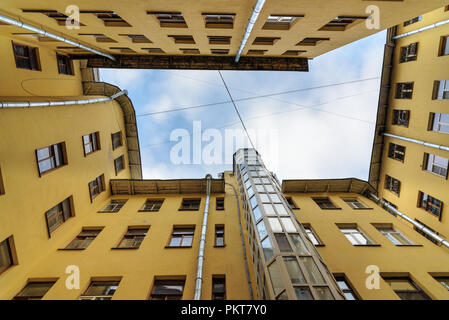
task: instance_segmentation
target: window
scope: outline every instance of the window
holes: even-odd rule
[[[384,199],[382,199],[385,205],[386,204],[387,204],[392,207],[396,209],[398,208],[397,205],[394,204]],[[396,213],[392,210],[384,205],[384,209],[388,212],[395,216],[396,216]]]
[[[281,30],[288,30],[295,21],[297,18],[301,18],[305,16],[303,15],[269,15],[262,29]]]
[[[288,204],[292,210],[295,209],[299,209],[296,205],[292,198],[290,197],[286,197],[286,199],[288,203]]]
[[[231,37],[229,36],[208,36],[209,40],[209,44],[230,44],[231,40]]]
[[[436,100],[449,100],[449,80],[439,80],[441,81],[436,81],[434,82],[433,99]]]
[[[414,225],[414,230],[432,242],[437,245],[439,245],[439,242],[433,238],[431,237],[426,233],[425,233],[420,229],[419,229],[415,226]],[[433,229],[429,227],[417,219],[414,220],[419,223],[434,233],[438,235],[439,233],[437,232]]]
[[[100,149],[100,139],[99,132],[95,132],[87,135],[85,135],[82,137],[84,149],[84,154],[85,156]]]
[[[139,34],[120,34],[120,36],[128,37],[133,43],[152,43],[152,41],[148,39],[145,35]]]
[[[409,125],[410,111],[408,110],[393,110],[393,119],[392,124],[394,125],[398,125],[406,127],[410,126]]]
[[[278,246],[280,251],[283,252],[292,252],[292,248],[288,241],[287,236],[283,233],[275,233],[274,235]]]
[[[304,50],[288,50],[281,54],[284,56],[298,56],[303,53],[308,52]]]
[[[55,10],[41,10],[29,9],[25,9],[21,11],[25,13],[41,13],[49,17],[50,18],[55,19],[58,25],[62,26],[66,26],[66,22],[68,18],[69,17],[64,14]],[[80,24],[80,26],[85,26],[82,24]]]
[[[167,36],[173,39],[175,43],[184,44],[195,44],[195,42],[193,36],[187,35],[169,35]]]
[[[15,256],[15,252],[13,236],[11,236],[6,239],[0,242],[0,274],[1,274],[10,267],[16,264],[17,264],[17,260]]]
[[[104,213],[108,213],[119,212],[120,210],[124,205],[127,201],[127,199],[113,199],[107,204],[105,208],[98,212]]]
[[[112,146],[113,150],[114,150],[119,147],[123,145],[122,136],[122,134],[120,130],[119,132],[118,132],[111,134]]]
[[[224,198],[222,197],[217,197],[216,200],[216,210],[224,210]]]
[[[69,197],[46,212],[45,215],[47,223],[47,227],[49,238],[51,233],[61,225],[68,219],[74,215],[73,210],[73,202],[72,197]]]
[[[411,99],[413,94],[413,90],[414,84],[413,82],[408,82],[406,83],[397,83],[396,88],[396,94],[395,98],[398,99]]]
[[[213,48],[210,49],[212,54],[227,55],[229,53],[229,49],[211,49]]]
[[[143,212],[155,212],[159,211],[163,203],[164,199],[147,199],[143,207],[138,211]]]
[[[59,74],[72,75],[74,75],[72,60],[67,56],[59,54],[57,54],[57,56],[58,70]]]
[[[149,229],[149,227],[128,227],[126,234],[125,234],[116,248],[127,249],[137,249],[139,248],[147,233]]]
[[[449,277],[434,277],[435,279],[436,280],[441,284],[448,290],[449,290]]]
[[[79,250],[86,249],[89,245],[97,236],[102,230],[104,228],[100,227],[102,228],[83,228],[81,232],[76,237],[65,249],[77,249]]]
[[[416,42],[417,43],[412,43],[407,46],[401,47],[400,54],[400,63],[401,63],[418,60],[417,59],[418,43]]]
[[[38,166],[39,174],[40,176],[44,173],[65,165],[67,164],[67,160],[65,142],[53,145],[43,148],[36,150],[36,155]]]
[[[119,53],[135,53],[137,52],[132,49],[127,47],[110,47],[111,50],[117,50],[121,52]]]
[[[418,197],[418,206],[431,213],[441,219],[442,208],[443,206],[443,202],[425,193],[420,191]]]
[[[322,243],[312,228],[312,227],[308,225],[304,225],[304,228],[309,239],[312,243],[313,245],[317,246],[322,245]]]
[[[407,26],[413,24],[422,20],[422,16],[417,16],[419,17],[416,17],[412,19],[408,20],[403,23],[404,26]]]
[[[160,24],[160,27],[181,28],[187,28],[187,25],[183,16],[182,13],[178,12],[147,12],[147,14],[151,15],[155,15]]]
[[[26,284],[26,285],[14,298],[14,300],[38,300],[42,299],[55,283],[57,281],[31,281]]]
[[[358,20],[365,19],[367,18],[365,17],[360,17],[342,16],[338,16],[321,28],[318,30],[325,31],[345,31],[347,27],[353,23]]]
[[[224,247],[225,245],[225,229],[224,225],[216,225],[215,228],[215,247]]]
[[[329,198],[325,197],[327,198],[313,198],[313,199],[318,206],[322,209],[339,209],[331,202]]]
[[[183,291],[185,283],[185,279],[183,280],[155,280],[151,293],[150,298],[152,300],[182,300]]]
[[[1,195],[5,194],[5,190],[3,180],[1,168],[0,166],[0,195]]]
[[[386,189],[394,193],[399,196],[400,190],[400,181],[387,175],[386,174],[385,183],[385,189]]]
[[[324,41],[328,41],[331,39],[329,38],[306,38],[304,39],[295,45],[302,46],[315,46],[321,42]]]
[[[252,50],[248,50],[247,55],[254,56],[260,56],[265,54],[268,50],[262,50],[250,49]]]
[[[447,113],[431,113],[430,116],[429,126],[429,130],[436,132],[445,133],[449,133],[449,114]]]
[[[346,299],[347,300],[358,300],[357,296],[344,275],[340,275],[342,276],[335,276],[335,280],[336,280],[339,287],[343,292]]]
[[[201,199],[183,199],[181,205],[182,206],[178,209],[181,211],[195,211],[199,210]]]
[[[394,159],[403,162],[405,157],[405,147],[397,144],[391,143],[389,143],[388,157],[392,159]]]
[[[212,278],[212,300],[226,300],[226,280],[224,275],[213,275]]]
[[[440,49],[439,54],[440,56],[449,55],[449,36],[442,36],[441,38],[440,45]]]
[[[369,209],[364,203],[359,200],[355,198],[345,198],[347,199],[342,199],[353,209]]]
[[[166,53],[160,48],[142,48],[143,50],[147,50],[149,54],[150,53],[152,54],[157,53]]]
[[[253,42],[253,45],[274,45],[276,41],[280,39],[281,38],[275,37],[256,37]]]
[[[124,157],[122,154],[121,156],[114,160],[114,164],[115,170],[116,175],[118,175],[118,173],[124,169]]]
[[[105,189],[104,175],[102,173],[102,175],[96,178],[88,184],[89,188],[90,196],[91,201],[96,197],[102,192],[106,190]]]
[[[117,43],[117,41],[103,34],[97,34],[85,33],[81,33],[78,35],[85,36],[90,36],[94,38],[96,42],[103,43]]]
[[[105,26],[110,27],[130,27],[132,26],[119,16],[119,15],[112,11],[95,11],[81,10],[80,13],[89,13],[93,14],[103,21]]]
[[[432,154],[424,153],[424,156],[423,169],[429,172],[431,172],[446,179],[448,178],[449,159],[445,158]]]
[[[169,243],[168,247],[191,247],[192,245],[194,234],[194,227],[174,227]]]
[[[84,294],[79,297],[80,300],[110,300],[113,296],[119,285],[120,281],[91,281],[90,285],[84,293]]]
[[[199,49],[191,48],[180,48],[179,50],[184,54],[200,54],[200,50]]]
[[[341,231],[350,242],[355,246],[371,245],[374,244],[357,226],[338,226]]]
[[[390,285],[394,292],[398,295],[401,300],[430,300],[430,298],[423,292],[421,288],[414,283],[409,277],[383,277],[386,282]]]
[[[414,245],[414,243],[407,239],[400,231],[396,230],[393,226],[389,225],[390,226],[375,226],[378,231],[380,232],[389,240],[395,245],[397,246],[410,245]]]
[[[17,68],[41,71],[38,49],[31,47],[17,44],[13,42],[13,50],[15,58],[16,66]]]
[[[225,13],[203,13],[203,16],[205,20],[205,27],[208,28],[219,28],[232,29],[233,27],[234,20],[235,14]]]

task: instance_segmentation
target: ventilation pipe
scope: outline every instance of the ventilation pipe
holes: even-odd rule
[[[433,148],[446,151],[449,151],[449,147],[447,146],[430,143],[419,140],[414,139],[396,135],[388,133],[383,133],[384,136],[390,137],[418,144]]]
[[[245,271],[248,284],[249,292],[250,296],[250,300],[254,299],[251,283],[248,266],[246,251],[246,247],[244,239],[241,221],[241,215],[240,211],[239,198],[237,192],[235,188],[232,184],[228,183],[225,184],[228,185],[232,187],[236,200],[238,215],[239,224],[241,241],[244,260]]]
[[[11,25],[31,31],[40,35],[44,37],[48,37],[80,48],[91,52],[95,54],[100,55],[115,61],[114,57],[108,54],[104,53],[92,48],[58,35],[44,30],[25,23],[20,21],[0,14],[0,21]]]
[[[78,100],[53,101],[25,102],[0,102],[0,108],[17,108],[38,107],[62,106],[77,105],[90,104],[110,101],[115,99],[124,94],[128,94],[127,90],[123,90],[109,97]]]
[[[385,207],[393,212],[402,218],[407,221],[440,244],[449,248],[449,242],[445,240],[431,230],[427,228],[420,223],[414,220],[387,203],[383,200],[380,200],[377,196],[370,192],[368,192],[368,195],[377,202],[380,206]]]
[[[205,178],[206,180],[206,199],[202,225],[200,242],[198,254],[197,269],[195,288],[194,300],[201,300],[202,284],[203,280],[202,278],[203,272],[204,256],[205,246],[207,227],[207,222],[208,218],[210,197],[211,189],[212,176],[208,173]]]
[[[264,5],[266,0],[257,0],[257,2],[253,9],[253,11],[248,23],[247,27],[245,32],[241,43],[237,54],[235,60],[237,64],[239,60],[243,50],[251,33],[251,32]]]
[[[449,23],[449,19],[447,19],[433,24],[413,31],[408,32],[404,34],[398,35],[392,38],[395,40],[409,36],[419,33],[442,26]]]

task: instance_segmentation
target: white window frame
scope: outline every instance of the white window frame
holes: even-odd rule
[[[369,237],[356,226],[353,227],[339,226],[340,231],[341,231],[351,244],[356,246],[373,245],[374,243]],[[366,241],[366,243],[362,243],[358,237],[356,236],[360,236],[363,237]]]

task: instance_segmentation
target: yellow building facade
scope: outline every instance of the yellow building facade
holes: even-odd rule
[[[200,299],[448,299],[449,258],[447,248],[436,245],[414,230],[411,225],[388,212],[371,199],[369,192],[396,205],[400,211],[428,226],[444,238],[448,233],[444,207],[436,214],[417,207],[419,191],[447,203],[447,171],[427,172],[430,155],[447,158],[447,151],[400,140],[394,137],[376,135],[369,182],[352,179],[312,181],[290,180],[279,184],[257,156],[252,164],[245,160],[218,179],[211,179],[211,195],[207,196],[207,179],[175,180],[143,180],[136,118],[132,102],[120,88],[98,81],[97,71],[89,67],[106,62],[85,52],[7,24],[0,24],[0,55],[3,71],[0,78],[0,299],[194,299],[196,292],[198,257],[204,256]],[[100,51],[132,62],[132,56],[183,56],[187,61],[195,49],[199,56],[224,55],[211,50],[222,49],[233,59],[239,47],[253,3],[200,1],[188,5],[184,2],[153,2],[151,7],[142,1],[132,1],[126,9],[117,2],[81,3],[81,29],[68,30],[59,21],[69,2],[62,1],[45,8],[26,0],[1,2],[0,13],[61,35]],[[398,39],[393,50],[393,37],[448,18],[447,8],[440,8],[405,26],[390,29],[386,53],[393,62],[391,77],[384,77],[380,95],[389,103],[379,105],[378,131],[448,146],[446,133],[432,131],[435,114],[447,113],[443,80],[447,79],[447,25]],[[289,55],[312,58],[375,32],[363,26],[364,9],[373,2],[385,13],[380,21],[382,29],[442,6],[444,1],[355,1],[336,1],[325,7],[315,1],[291,2],[280,8],[272,1],[267,2],[242,54],[256,60],[259,54],[248,50],[262,50],[262,56],[284,58]],[[395,108],[409,111],[409,125],[392,125]],[[338,30],[327,24],[342,15],[359,18]],[[206,14],[216,17],[218,13],[233,17],[232,29],[228,22],[207,24]],[[291,24],[279,26],[270,16],[287,17],[291,14]],[[399,197],[389,191],[398,186],[391,178],[385,191],[387,175],[401,182]],[[411,99],[396,99],[396,94],[407,96],[410,87],[397,84],[414,82]],[[244,171],[266,171],[248,183]],[[229,38],[229,44],[210,43],[211,36]],[[177,36],[193,36],[195,43],[175,42]],[[180,12],[186,26],[175,13],[162,22],[158,14]],[[313,45],[297,44],[307,38],[323,38]],[[367,281],[373,274],[366,270],[380,271],[371,288]],[[390,158],[390,142],[406,147],[405,156],[401,148],[394,149]],[[252,199],[265,208],[257,216]],[[207,232],[203,233],[203,216],[208,211]],[[405,50],[411,43],[418,43],[418,52],[413,59],[413,46]],[[198,255],[203,243],[205,253]],[[385,97],[386,87],[393,88]]]

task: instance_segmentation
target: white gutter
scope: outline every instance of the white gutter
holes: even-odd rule
[[[410,223],[433,239],[435,240],[442,245],[448,247],[449,249],[449,242],[445,240],[431,230],[427,228],[418,222],[409,217],[392,206],[384,201],[385,200],[380,200],[377,196],[370,192],[367,193],[382,207],[385,207],[394,212],[394,213]]]
[[[249,37],[253,28],[262,9],[266,0],[257,0],[257,2],[254,7],[253,10],[252,14],[250,18],[244,35],[237,54],[235,60],[236,64],[239,61],[240,57]]]
[[[447,19],[433,24],[413,31],[408,32],[404,34],[393,37],[393,40],[399,39],[419,33],[442,26],[449,23],[449,19]]]
[[[414,143],[437,149],[447,151],[449,151],[449,147],[447,146],[430,143],[415,139],[405,137],[392,134],[388,133],[383,133],[384,136],[386,136]]]
[[[54,101],[49,101],[29,102],[31,101],[23,102],[0,102],[0,108],[16,108],[39,107],[60,106],[77,105],[90,104],[111,101],[124,94],[127,94],[127,90],[123,90],[109,97],[101,98],[88,99],[76,100]]]
[[[212,176],[208,173],[205,178],[206,180],[206,198],[205,207],[203,215],[203,220],[202,224],[201,235],[198,253],[197,270],[195,289],[194,300],[201,300],[202,285],[203,279],[202,279],[204,259],[205,244],[206,240],[207,224],[209,210],[209,206],[211,189],[211,182]]]
[[[25,23],[20,21],[0,14],[0,21],[4,22],[8,24],[34,32],[39,34],[44,37],[48,37],[80,48],[91,52],[95,54],[103,56],[115,61],[114,57],[106,53],[104,53],[92,48],[58,35],[44,30]]]

